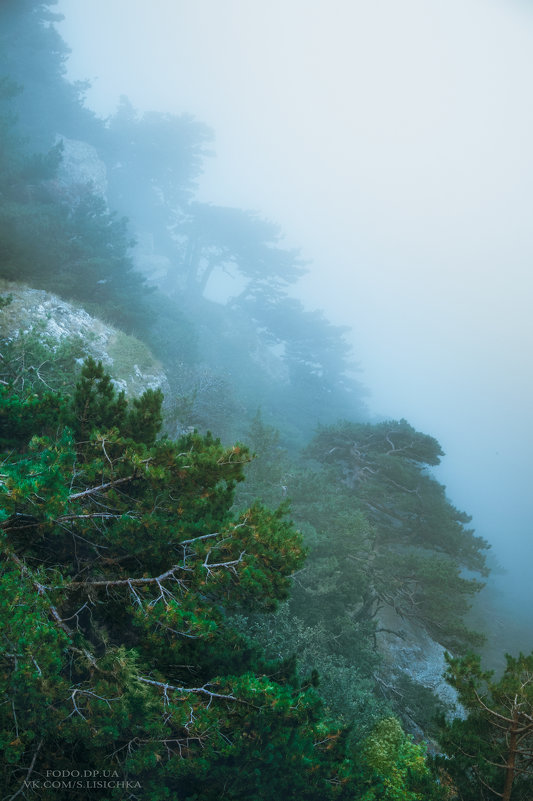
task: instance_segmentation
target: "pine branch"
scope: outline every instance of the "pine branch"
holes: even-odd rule
[[[70,502],[74,500],[101,492],[132,480],[138,476],[134,473],[128,476],[116,479],[98,486],[89,488],[81,492],[72,494],[66,499]]]

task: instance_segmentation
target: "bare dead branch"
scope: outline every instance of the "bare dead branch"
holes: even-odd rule
[[[81,492],[75,493],[70,495],[67,500],[70,502],[91,495],[110,489],[118,485],[131,481],[137,477],[137,473],[133,473],[128,476],[116,479],[98,486],[89,488]]]
[[[207,683],[201,687],[195,687],[191,688],[181,687],[162,682],[160,682],[150,679],[144,677],[138,676],[137,680],[144,683],[157,687],[163,690],[164,694],[167,698],[166,694],[169,690],[181,693],[195,693],[207,695],[211,698],[217,698],[225,700],[231,700],[243,703],[245,702],[233,695],[217,693],[207,689],[210,683]]]
[[[14,801],[26,787],[29,779],[33,771],[38,754],[43,744],[43,740],[41,739],[38,744],[35,751],[31,762],[25,777],[18,790],[13,794],[6,799],[6,801]]]

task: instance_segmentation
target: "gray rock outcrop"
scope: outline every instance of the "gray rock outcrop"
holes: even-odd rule
[[[0,296],[11,298],[9,304],[0,311],[0,339],[4,342],[10,342],[33,332],[37,334],[41,343],[50,351],[51,359],[59,344],[68,340],[75,341],[82,358],[89,356],[102,362],[113,378],[118,389],[133,397],[138,396],[148,388],[161,388],[164,392],[168,392],[168,381],[162,367],[144,343],[93,317],[80,307],[43,290],[33,289],[22,284],[0,281]]]

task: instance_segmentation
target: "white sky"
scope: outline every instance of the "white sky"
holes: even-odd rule
[[[437,437],[448,455],[439,474],[456,506],[472,513],[478,532],[497,544],[498,554],[510,567],[520,545],[522,555],[513,569],[515,591],[521,577],[531,586],[533,516],[531,415],[533,411],[532,323],[533,275],[533,8],[517,0],[123,0],[60,0],[58,8],[67,18],[58,28],[72,49],[69,77],[94,81],[87,101],[100,114],[112,113],[122,93],[138,108],[190,113],[214,128],[217,157],[208,162],[201,186],[201,199],[253,209],[283,225],[290,246],[298,246],[313,264],[300,290],[302,299],[325,310],[332,322],[351,325],[355,350],[375,413],[406,418],[415,426]]]

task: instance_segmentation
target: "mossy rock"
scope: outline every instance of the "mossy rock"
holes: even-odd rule
[[[162,367],[144,343],[90,315],[78,305],[66,301],[48,292],[0,279],[0,332],[3,380],[12,380],[26,370],[28,382],[37,384],[41,382],[49,388],[59,390],[76,378],[81,363],[89,356],[102,362],[115,379],[117,387],[131,397],[136,397],[149,388],[167,390],[167,379]]]

